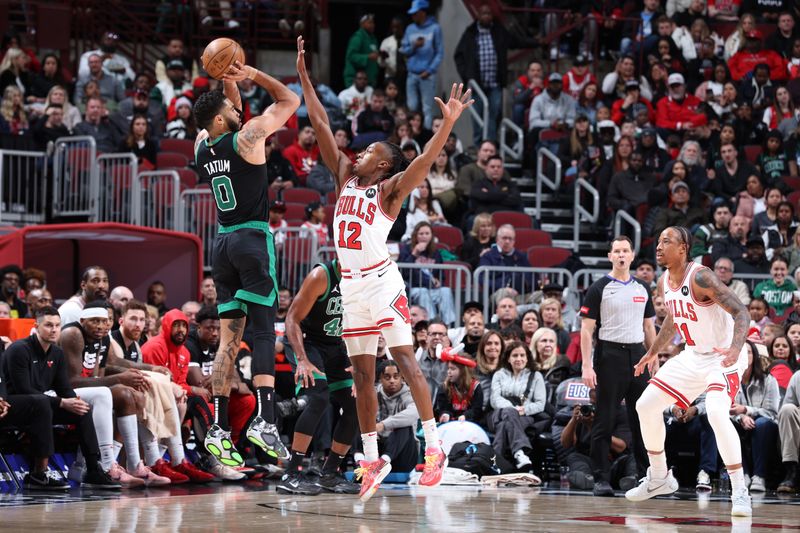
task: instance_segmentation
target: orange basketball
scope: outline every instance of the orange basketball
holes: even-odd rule
[[[201,60],[204,68],[209,75],[217,80],[221,79],[228,68],[235,61],[245,64],[245,55],[241,46],[234,40],[227,38],[218,38],[209,43],[206,47],[202,55]]]

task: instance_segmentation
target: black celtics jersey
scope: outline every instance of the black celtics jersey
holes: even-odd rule
[[[306,339],[315,342],[332,345],[337,345],[343,342],[341,338],[342,332],[342,311],[341,294],[339,288],[340,274],[337,270],[337,259],[332,261],[318,264],[326,273],[328,283],[326,292],[318,298],[307,316],[301,323],[301,328]]]
[[[94,377],[98,376],[99,368],[105,368],[110,346],[110,337],[107,335],[99,340],[92,340],[88,338],[86,332],[78,322],[74,322],[64,326],[61,332],[70,328],[78,328],[84,340],[84,346],[82,356],[82,368],[81,377]]]
[[[251,221],[268,221],[268,181],[266,164],[254,165],[244,160],[238,153],[237,142],[238,132],[225,134],[213,141],[205,140],[199,144],[196,153],[196,165],[201,181],[209,183],[216,201],[218,223],[223,226],[232,226]]]

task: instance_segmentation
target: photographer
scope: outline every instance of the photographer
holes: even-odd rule
[[[596,418],[596,390],[590,392],[591,403],[573,406],[572,416],[561,434],[561,443],[567,455],[565,461],[570,470],[568,476],[570,488],[584,490],[592,489],[595,484],[595,478],[593,474],[598,469],[590,456],[592,441],[593,426]],[[610,454],[613,459],[608,473],[610,484],[625,491],[635,485],[637,472],[636,463],[632,454],[626,453],[630,439],[630,433],[624,408],[619,404],[616,409],[616,425],[611,433],[610,442]]]

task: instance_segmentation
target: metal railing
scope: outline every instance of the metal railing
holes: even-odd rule
[[[641,225],[636,218],[632,216],[627,212],[621,209],[616,211],[614,222],[614,235],[617,236],[621,235],[623,221],[627,222],[633,229],[634,233],[633,239],[634,251],[634,255],[637,257],[641,246],[642,236],[642,230]]]
[[[490,317],[494,307],[492,299],[493,285],[501,288],[511,285],[518,293],[518,298],[522,301],[530,303],[533,294],[539,290],[539,285],[536,281],[537,277],[542,281],[557,283],[563,287],[568,287],[572,286],[573,275],[569,270],[560,268],[509,267],[501,266],[481,266],[473,272],[474,299],[483,303],[485,317]]]
[[[408,296],[412,305],[419,305],[427,310],[429,318],[439,318],[448,324],[461,325],[461,310],[465,298],[470,298],[472,293],[472,281],[470,269],[463,265],[457,264],[435,264],[397,263],[408,289]],[[430,276],[428,284],[424,286],[422,274],[426,270]],[[438,280],[439,286],[434,282],[434,278]]]
[[[580,269],[573,274],[572,283],[570,289],[576,292],[580,292],[588,288],[593,283],[602,277],[609,273],[609,269]]]
[[[477,109],[473,106],[469,107],[470,115],[479,125],[482,131],[482,139],[488,139],[489,111],[489,102],[484,92],[476,80],[470,79],[468,82],[468,86],[472,91],[474,98],[482,103],[482,114],[478,113]]]
[[[558,157],[546,148],[540,148],[537,152],[536,165],[536,195],[535,204],[537,221],[541,223],[541,212],[542,190],[544,184],[553,192],[557,192],[561,184],[562,170],[562,163]],[[555,174],[552,180],[547,176],[545,165],[547,164],[545,160],[553,165]]]
[[[298,291],[303,281],[319,259],[318,248],[318,237],[315,231],[297,227],[286,227],[273,232],[277,257],[276,262],[276,272],[279,284],[288,287],[294,294]]]
[[[98,196],[97,166],[95,162],[97,152],[95,140],[92,136],[77,136],[56,139],[53,163],[53,217],[61,216],[92,217],[96,211],[96,203]]]
[[[113,222],[129,224],[133,222],[133,182],[138,173],[138,159],[133,153],[114,153],[100,155],[97,159],[98,190],[99,194],[92,219],[96,222]]]
[[[599,217],[600,209],[599,205],[600,201],[598,190],[583,178],[579,178],[575,181],[574,194],[573,223],[573,251],[579,252],[579,243],[580,231],[582,216],[587,222],[596,223]],[[592,212],[587,211],[581,204],[581,189],[592,195]]]
[[[499,136],[500,154],[508,165],[507,157],[516,162],[522,161],[524,150],[524,133],[522,129],[511,120],[507,118],[503,118],[500,125]],[[513,144],[507,144],[507,137],[509,130],[516,136]]]
[[[180,206],[181,216],[178,230],[193,234],[199,237],[203,245],[203,263],[204,269],[210,269],[212,264],[211,260],[214,240],[218,230],[216,203],[212,191],[207,186],[203,188],[187,189],[180,193]]]
[[[181,188],[180,178],[178,172],[173,171],[151,171],[139,173],[133,183],[133,203],[132,212],[133,224],[154,228],[173,230],[177,230],[181,224],[180,196]]]
[[[48,162],[48,158],[46,152],[33,152],[13,150],[0,150],[0,223],[33,224],[43,223],[46,219],[46,210]]]

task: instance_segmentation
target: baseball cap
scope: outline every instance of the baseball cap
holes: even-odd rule
[[[557,283],[548,283],[542,288],[542,292],[544,293],[553,292],[563,292],[563,287]]]
[[[760,30],[756,29],[753,29],[745,34],[746,38],[759,40],[763,38],[763,35]]]
[[[676,190],[680,188],[685,188],[688,192],[690,189],[688,185],[685,181],[678,181],[672,186],[671,191],[672,193],[676,192]]]
[[[647,127],[642,129],[642,135],[645,136],[649,135],[650,136],[656,137],[657,135],[656,129],[651,127]]]
[[[614,122],[610,120],[602,120],[597,124],[598,130],[608,128],[612,129],[616,129],[616,126]]]
[[[669,75],[668,80],[668,85],[675,85],[677,84],[684,85],[685,83],[684,77],[679,73],[673,73]]]
[[[413,0],[411,7],[407,12],[410,16],[421,10],[429,10],[429,2],[426,0]]]
[[[588,62],[587,57],[582,54],[578,54],[575,58],[573,62],[573,65],[578,66],[584,66],[588,64]]]
[[[175,69],[185,70],[185,66],[181,60],[179,59],[173,59],[168,62],[166,66],[167,71],[168,70]]]
[[[759,237],[752,237],[748,239],[746,243],[746,247],[749,247],[753,245],[764,247],[764,241]]]
[[[561,75],[557,72],[552,72],[548,77],[548,81],[551,82],[555,82],[562,83],[563,80]]]
[[[196,78],[195,79],[192,84],[194,88],[204,88],[209,86],[209,79],[201,76]]]
[[[462,310],[462,314],[468,310],[473,309],[477,309],[475,310],[482,311],[483,307],[481,303],[476,301],[468,301],[463,305]]]
[[[627,80],[625,84],[625,91],[626,91],[633,89],[640,89],[640,85],[638,81],[634,80]]]
[[[278,200],[274,202],[273,202],[271,206],[270,207],[270,211],[274,211],[282,213],[285,213],[287,209],[285,203],[282,201]]]
[[[374,14],[370,13],[367,13],[360,18],[359,22],[362,23],[363,23],[368,20],[374,20]]]

